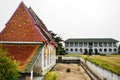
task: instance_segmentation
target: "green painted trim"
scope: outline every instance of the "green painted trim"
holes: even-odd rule
[[[34,64],[38,58],[41,53],[42,55],[41,50],[43,49],[44,45],[45,44],[40,44],[40,46],[34,57],[33,57],[31,61],[27,66],[27,68],[23,71],[20,73],[30,73],[32,68],[33,68]]]

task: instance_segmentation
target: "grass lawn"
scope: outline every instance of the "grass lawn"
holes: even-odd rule
[[[68,54],[64,56],[78,56],[86,59],[87,57],[87,60],[91,62],[104,68],[117,74],[120,75],[120,54],[116,55],[108,55],[104,56],[98,55],[93,55],[88,57],[87,55],[73,54]]]

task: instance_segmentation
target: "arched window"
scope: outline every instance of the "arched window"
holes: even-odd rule
[[[89,49],[89,53],[92,53],[93,51],[93,49]]]
[[[85,54],[89,52],[88,51],[87,49],[84,49],[84,52]]]
[[[73,52],[73,49],[71,47],[70,51]]]
[[[112,52],[112,49],[110,47],[109,52]]]
[[[81,48],[80,50],[81,54],[83,52]]]
[[[105,47],[104,52],[107,52],[107,49]]]
[[[66,51],[70,50],[68,49],[67,47]]]
[[[99,51],[101,52],[102,50],[100,47]]]
[[[76,53],[78,50],[76,47],[75,49]]]
[[[118,49],[114,49],[115,53],[117,50]]]
[[[94,49],[95,54],[98,54],[98,50],[96,49]]]

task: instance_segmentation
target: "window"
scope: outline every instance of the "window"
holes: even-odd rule
[[[66,49],[66,51],[69,51],[69,49]]]
[[[117,47],[115,42],[114,44],[113,42],[113,47]]]
[[[107,52],[107,49],[104,49],[104,52]]]
[[[78,47],[78,43],[76,41],[75,43],[75,47]]]
[[[95,41],[94,46],[95,47],[97,47],[97,43]]]
[[[108,44],[109,47],[112,47],[112,43],[110,41]]]
[[[96,49],[94,49],[95,54],[98,54],[98,50]]]
[[[112,52],[112,49],[109,49],[109,52]]]
[[[88,50],[86,49],[84,49],[84,53],[88,53]]]
[[[83,47],[83,43],[81,41],[79,44],[79,47]]]
[[[82,49],[80,49],[81,54],[82,53]]]
[[[107,43],[105,42],[103,43],[104,47],[107,47]]]
[[[87,42],[85,42],[84,45],[84,47],[87,47]]]
[[[68,47],[69,47],[69,43],[66,43],[65,46]]]
[[[91,48],[92,48],[93,44],[94,43],[90,42],[88,47]]]
[[[73,49],[71,47],[70,51],[73,52]]]
[[[117,50],[118,49],[114,49],[115,53]]]
[[[89,49],[89,53],[93,53],[93,49]]]
[[[99,42],[99,47],[102,47],[102,42]]]
[[[76,47],[75,51],[77,52],[78,50]]]
[[[71,47],[73,47],[73,43],[71,41],[70,46]]]
[[[102,50],[103,49],[99,49],[100,53]]]

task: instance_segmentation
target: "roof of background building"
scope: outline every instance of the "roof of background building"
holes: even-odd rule
[[[70,38],[65,41],[66,42],[117,42],[119,41],[112,38]]]

